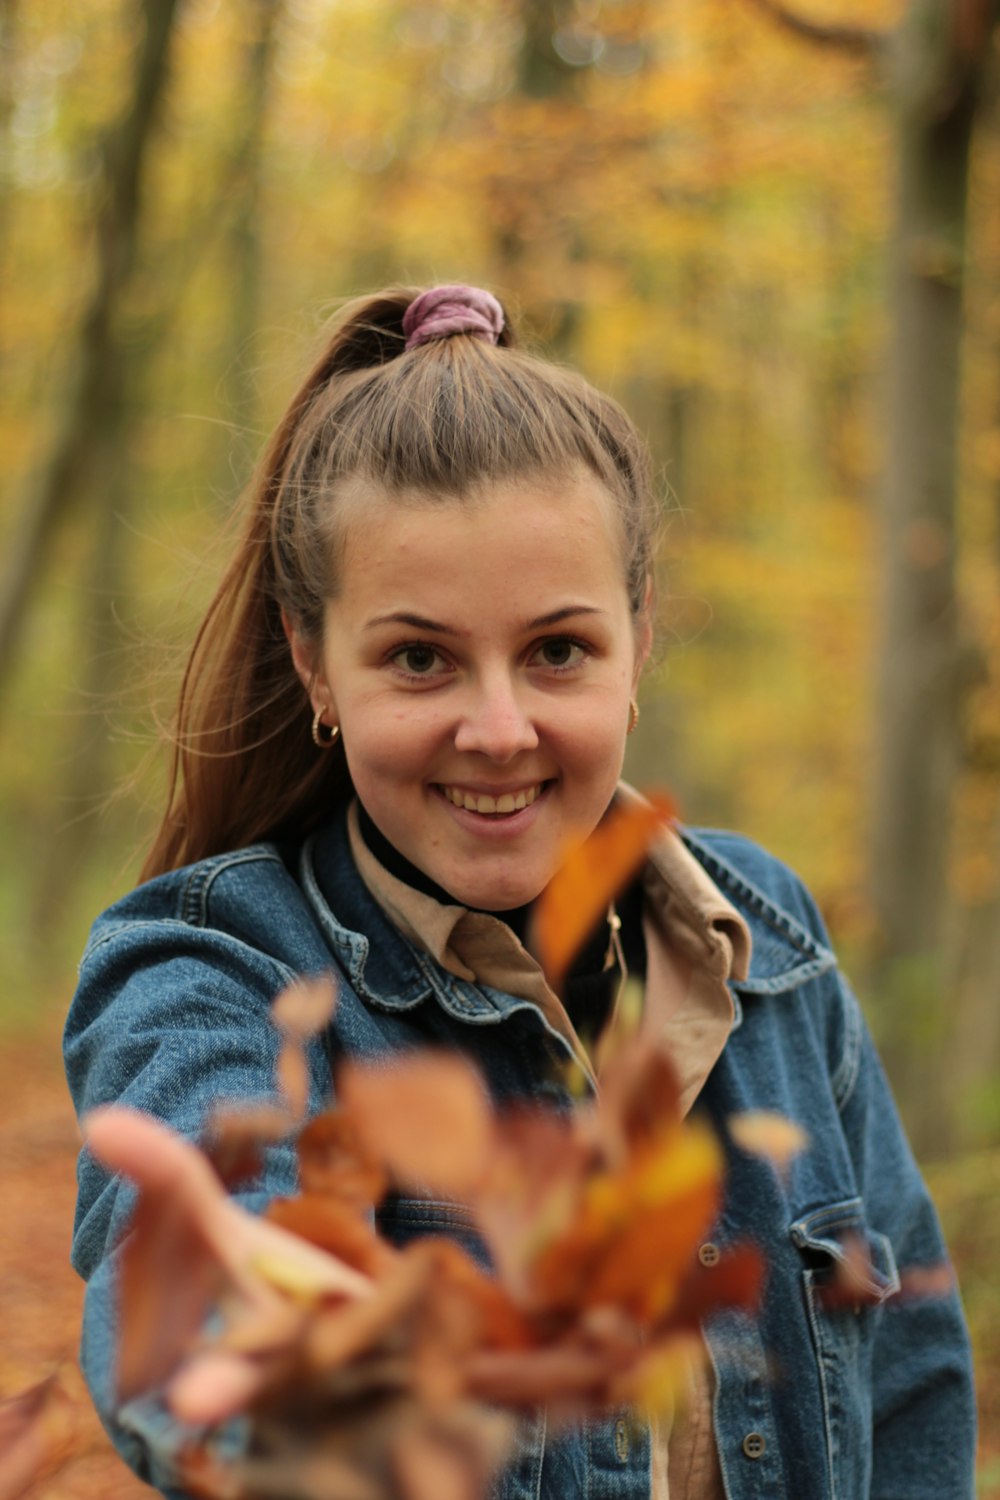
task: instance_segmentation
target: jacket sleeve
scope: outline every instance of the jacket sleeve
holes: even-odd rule
[[[871,1222],[892,1244],[902,1286],[882,1309],[873,1355],[873,1471],[871,1500],[969,1500],[973,1495],[976,1421],[970,1343],[956,1285],[933,1204],[909,1148],[883,1069],[853,994],[841,979],[848,1042],[839,1079],[843,1126]]]
[[[295,976],[277,961],[226,934],[162,919],[118,924],[93,940],[85,955],[63,1038],[67,1075],[78,1116],[104,1103],[126,1104],[155,1116],[193,1140],[202,1133],[213,1105],[226,1100],[272,1099],[279,1039],[267,1016],[271,1000]],[[173,1495],[173,1458],[186,1435],[154,1395],[120,1406],[115,1395],[116,1300],[116,1248],[127,1229],[135,1200],[130,1186],[108,1175],[84,1149],[78,1165],[78,1200],[72,1251],[73,1264],[88,1283],[84,1309],[81,1364],[97,1409],[118,1451],[142,1479]],[[283,1145],[268,1152],[260,1179],[238,1199],[251,1210],[260,1211],[272,1197],[295,1191],[296,1171],[293,1148]],[[321,1042],[310,1050],[310,1113],[320,1109],[329,1093],[329,1065]]]

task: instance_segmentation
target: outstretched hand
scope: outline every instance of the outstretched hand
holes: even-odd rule
[[[122,1251],[118,1392],[123,1401],[163,1386],[169,1406],[182,1421],[212,1425],[246,1408],[266,1382],[274,1363],[297,1330],[296,1308],[286,1293],[293,1288],[313,1296],[361,1297],[370,1294],[371,1282],[345,1263],[240,1207],[227,1194],[213,1167],[198,1148],[152,1117],[122,1106],[109,1106],[93,1111],[82,1124],[91,1153],[110,1171],[128,1177],[140,1191],[136,1215]],[[273,1326],[270,1359],[261,1357],[258,1339],[254,1353],[198,1347],[198,1336],[212,1309],[241,1304],[241,1319]]]

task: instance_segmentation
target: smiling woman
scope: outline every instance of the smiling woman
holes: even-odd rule
[[[546,1101],[564,1115],[583,1105],[568,1081],[572,1064],[592,1100],[613,1041],[636,1023],[675,1081],[681,1108],[710,1118],[728,1157],[727,1202],[690,1275],[725,1278],[725,1246],[750,1239],[765,1253],[769,1275],[757,1316],[706,1319],[686,1396],[666,1430],[615,1414],[555,1432],[541,1413],[526,1418],[515,1458],[496,1480],[497,1500],[752,1500],[936,1500],[970,1495],[973,1421],[967,1339],[933,1209],[917,1173],[856,1002],[838,970],[811,900],[789,871],[744,838],[667,827],[554,990],[524,940],[569,839],[607,834],[610,808],[636,796],[618,783],[652,628],[655,518],[646,448],[623,411],[577,376],[517,350],[501,306],[487,291],[457,287],[386,292],[347,308],[278,427],[248,496],[244,534],[196,641],[178,703],[170,799],[138,888],[97,920],[66,1028],[67,1070],[79,1111],[124,1102],[197,1139],[222,1098],[248,1103],[271,1094],[281,1039],[269,1019],[276,994],[304,975],[333,975],[337,1008],[321,1036],[299,1050],[295,1087],[310,1115],[324,1110],[343,1059],[386,1060],[429,1043],[474,1058],[495,1102]],[[83,1366],[104,1419],[126,1459],[170,1496],[182,1493],[186,1430],[160,1388],[126,1402],[116,1388],[114,1314],[119,1242],[133,1202],[88,1152],[82,1157],[74,1262],[87,1280]],[[124,1114],[110,1124],[125,1136],[106,1156],[163,1199],[164,1152],[175,1165],[183,1234],[207,1286],[237,1244],[259,1245],[262,1228],[221,1197],[199,1154]],[[780,1175],[747,1152],[729,1121],[746,1111],[784,1114],[812,1146]],[[468,1210],[427,1197],[382,1201],[377,1221],[398,1244],[431,1230],[468,1237]],[[254,1212],[296,1189],[296,1158],[287,1140],[270,1151],[244,1206]],[[640,1020],[623,1003],[625,977],[644,981]],[[606,1332],[608,1312],[594,1288],[588,1312]]]

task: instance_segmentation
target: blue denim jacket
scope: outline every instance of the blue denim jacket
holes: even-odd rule
[[[727,1500],[969,1500],[973,1493],[974,1406],[968,1341],[957,1294],[921,1297],[900,1294],[900,1272],[940,1265],[946,1257],[935,1215],[911,1155],[858,1005],[838,971],[813,902],[793,874],[762,850],[734,834],[683,832],[688,846],[751,926],[754,953],[749,978],[733,985],[736,1026],[698,1101],[727,1143],[726,1199],[710,1241],[721,1248],[750,1239],[763,1247],[769,1272],[759,1315],[720,1314],[704,1327],[715,1374],[714,1425]],[[331,1099],[331,1063],[339,1053],[377,1057],[424,1043],[458,1047],[478,1065],[497,1101],[525,1097],[571,1107],[560,1080],[567,1047],[532,1003],[448,974],[397,931],[363,885],[352,861],[343,817],[338,817],[289,864],[268,844],[217,857],[142,885],[97,919],[66,1028],[66,1070],[79,1112],[112,1100],[142,1108],[195,1137],[215,1100],[259,1098],[272,1091],[277,1042],[267,1011],[275,994],[298,974],[337,970],[341,994],[333,1026],[310,1052],[312,1110]],[[120,1452],[140,1474],[169,1493],[176,1428],[154,1399],[116,1409],[113,1391],[113,1250],[128,1222],[132,1193],[83,1153],[72,1260],[87,1281],[82,1364],[98,1407]],[[542,1415],[524,1424],[519,1451],[496,1485],[498,1500],[643,1500],[650,1494],[650,1442],[643,1429],[616,1417],[552,1436]],[[813,1143],[784,1177],[729,1142],[725,1122],[736,1111],[776,1110],[803,1124]],[[461,1205],[395,1198],[379,1212],[381,1230],[398,1244],[428,1231],[452,1234],[482,1255]],[[859,1233],[870,1245],[874,1301],[833,1312],[817,1294],[824,1273]],[[271,1153],[251,1207],[296,1189],[294,1154],[282,1146]]]

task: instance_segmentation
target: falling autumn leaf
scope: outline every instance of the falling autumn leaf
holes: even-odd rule
[[[79,1428],[79,1406],[66,1390],[58,1375],[53,1375],[18,1395],[0,1402],[0,1500],[16,1500],[32,1486],[58,1470],[75,1452]]]
[[[483,1083],[470,1064],[452,1053],[416,1053],[399,1059],[389,1066],[344,1063],[338,1074],[337,1090],[365,1151],[383,1163],[398,1182],[462,1198],[482,1175],[494,1130]]]
[[[284,1035],[306,1040],[322,1031],[331,1021],[336,1005],[336,989],[332,976],[320,976],[299,980],[285,988],[272,1003],[270,1015],[272,1022]]]
[[[780,1171],[786,1170],[793,1158],[808,1148],[809,1142],[808,1134],[799,1124],[780,1114],[768,1111],[750,1111],[731,1116],[728,1123],[732,1139],[743,1151],[770,1159]]]
[[[215,1108],[210,1116],[202,1148],[224,1184],[230,1189],[259,1175],[263,1165],[263,1153],[266,1148],[287,1138],[294,1124],[287,1110],[270,1104],[246,1105],[226,1103]]]
[[[638,869],[654,836],[675,813],[675,807],[666,797],[636,798],[617,801],[589,838],[568,849],[556,873],[537,901],[530,939],[552,988],[559,990],[572,959],[609,906]]]
[[[278,995],[271,1006],[271,1019],[282,1035],[283,1041],[276,1068],[278,1086],[293,1119],[298,1122],[304,1120],[309,1094],[309,1070],[304,1043],[324,1029],[332,1017],[336,1002],[336,991],[331,977],[324,977],[297,980]]]

